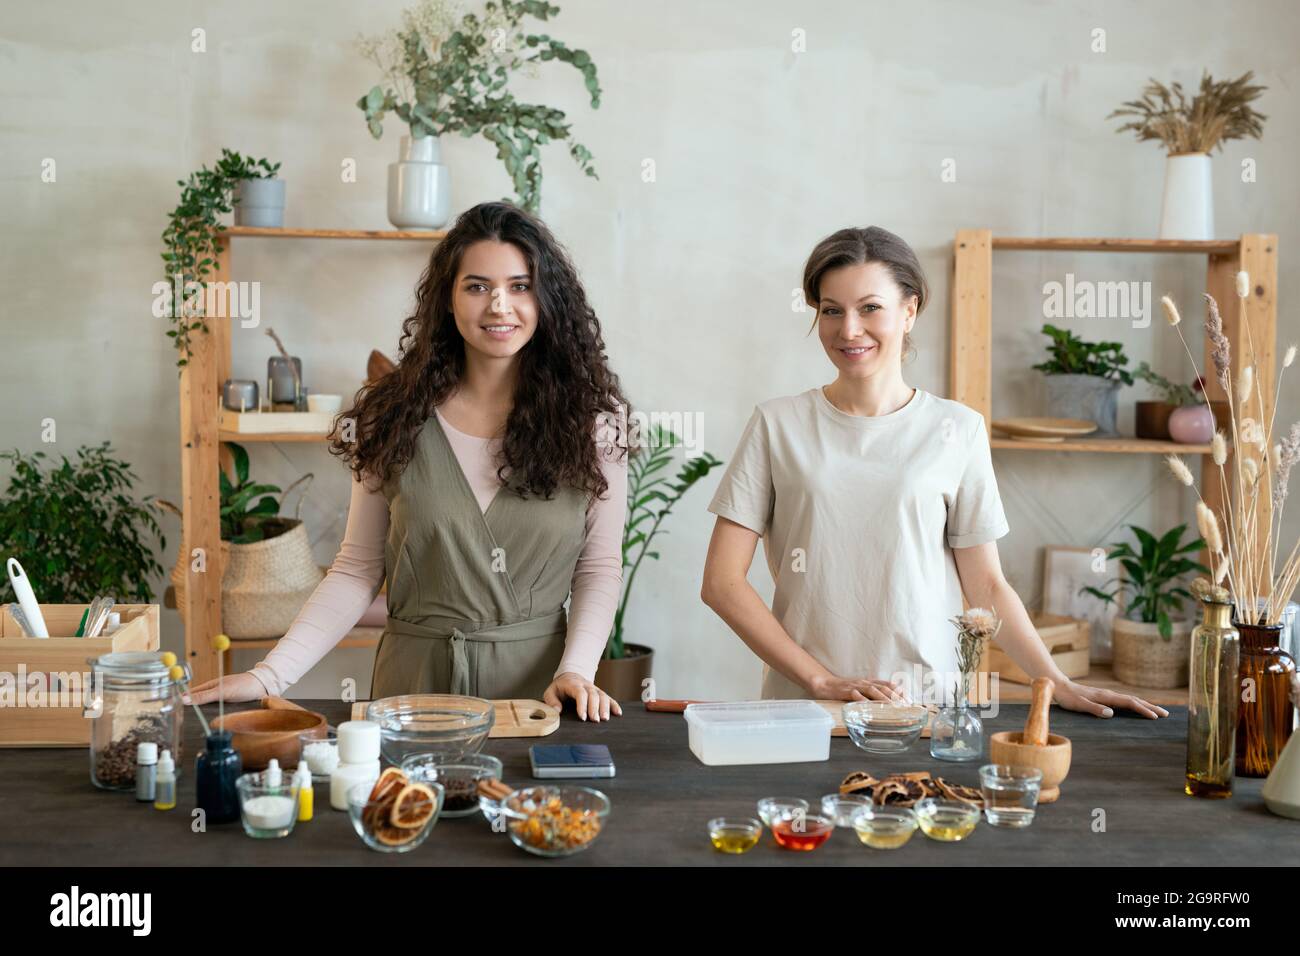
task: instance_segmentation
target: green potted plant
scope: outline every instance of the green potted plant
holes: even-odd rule
[[[1116,435],[1117,393],[1120,384],[1132,385],[1134,380],[1127,368],[1127,360],[1120,342],[1088,342],[1076,336],[1072,331],[1044,323],[1041,331],[1051,339],[1047,346],[1049,359],[1032,367],[1045,373],[1048,393],[1048,414],[1053,417],[1090,421],[1098,425],[1097,437],[1112,437]]]
[[[281,164],[270,164],[265,158],[254,160],[224,148],[213,170],[205,166],[177,184],[182,187],[180,200],[169,216],[168,224],[162,235],[164,247],[162,257],[165,267],[166,311],[171,327],[167,332],[179,354],[177,368],[187,365],[192,352],[192,334],[207,332],[205,295],[191,294],[191,283],[203,284],[214,271],[218,253],[218,240],[225,227],[219,218],[239,206],[250,182],[278,183],[279,203],[283,207],[283,182],[273,179]],[[262,191],[254,191],[258,203],[270,201]],[[265,216],[265,207],[259,206],[255,218]]]
[[[233,467],[233,480],[222,468],[219,472],[219,508],[222,572],[222,627],[227,636],[238,639],[281,637],[325,574],[315,561],[304,523],[300,519],[302,501],[313,475],[307,472],[282,492],[278,486],[252,480],[247,450],[235,442],[225,442]],[[184,609],[188,557],[182,549],[171,574],[179,608]],[[305,485],[293,518],[279,515],[285,497],[299,485]],[[173,503],[164,501],[159,503],[180,517],[181,511]]]
[[[438,228],[446,222],[449,206],[447,171],[440,161],[440,136],[455,132],[464,137],[482,136],[492,143],[513,184],[519,205],[535,214],[539,208],[542,178],[540,147],[554,141],[568,143],[570,155],[588,176],[596,177],[591,153],[573,137],[565,112],[550,106],[519,102],[508,87],[514,74],[534,75],[538,64],[553,60],[570,64],[582,74],[592,108],[599,108],[600,94],[596,67],[587,51],[570,48],[547,34],[521,34],[520,25],[525,16],[547,22],[561,9],[542,0],[488,0],[480,17],[444,0],[425,0],[403,14],[403,28],[358,40],[359,52],[381,69],[387,86],[376,85],[357,101],[373,137],[381,138],[385,114],[393,111],[410,129],[401,141],[401,161],[389,167],[388,209],[390,221],[400,228]]]
[[[1207,568],[1187,555],[1206,547],[1199,537],[1185,543],[1182,539],[1187,527],[1184,523],[1157,538],[1145,529],[1129,525],[1138,546],[1137,551],[1127,542],[1113,543],[1107,558],[1118,560],[1125,573],[1106,584],[1109,589],[1088,586],[1080,590],[1124,609],[1112,622],[1114,675],[1125,684],[1151,688],[1174,688],[1187,686],[1190,653],[1189,638],[1194,621],[1182,615],[1182,602],[1193,598],[1185,585],[1189,575],[1208,572]]]
[[[1139,401],[1135,403],[1135,431],[1138,438],[1172,441],[1190,444],[1208,443],[1213,436],[1215,425],[1215,413],[1206,401],[1199,380],[1189,385],[1172,382],[1152,369],[1145,360],[1132,372],[1135,380],[1144,381],[1160,393],[1162,401]]]
[[[1264,117],[1250,106],[1267,88],[1251,84],[1252,71],[1232,80],[1216,81],[1204,71],[1198,91],[1189,99],[1177,81],[1167,86],[1151,78],[1140,99],[1125,102],[1106,118],[1129,118],[1117,131],[1133,131],[1140,141],[1159,141],[1166,150],[1167,158],[1159,237],[1165,239],[1214,240],[1210,152],[1230,140],[1248,137],[1260,139]]]
[[[113,594],[118,602],[152,603],[151,580],[165,572],[154,553],[167,545],[154,515],[155,503],[151,495],[137,501],[132,493],[136,476],[127,463],[116,456],[109,441],[77,449],[75,463],[61,455],[61,464],[47,468],[47,455],[39,450],[27,456],[16,450],[0,454],[13,468],[0,506],[0,563],[13,556],[23,564],[42,603],[85,603],[100,594]],[[6,576],[0,588],[4,603],[16,600]]]
[[[635,700],[640,697],[642,681],[652,674],[653,648],[625,641],[626,612],[637,574],[645,558],[659,560],[660,553],[649,549],[658,534],[667,533],[662,525],[675,506],[691,487],[722,462],[707,452],[685,461],[673,480],[663,473],[673,459],[672,449],[681,442],[672,431],[655,426],[648,431],[647,453],[630,456],[628,479],[628,511],[622,543],[622,560],[625,573],[620,601],[605,652],[596,674],[595,683],[617,700]]]

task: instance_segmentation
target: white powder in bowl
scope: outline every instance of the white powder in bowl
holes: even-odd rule
[[[319,741],[305,744],[302,750],[302,755],[306,760],[311,771],[315,775],[328,775],[332,773],[339,763],[339,758],[336,744],[329,741]]]

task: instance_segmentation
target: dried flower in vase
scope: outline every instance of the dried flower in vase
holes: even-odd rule
[[[1300,584],[1300,540],[1288,551],[1281,547],[1283,513],[1292,471],[1300,459],[1300,422],[1292,424],[1287,435],[1275,441],[1273,437],[1284,372],[1296,360],[1294,347],[1287,349],[1282,361],[1275,394],[1265,396],[1246,313],[1252,286],[1247,272],[1236,275],[1239,315],[1237,328],[1245,330],[1245,360],[1234,383],[1231,347],[1216,300],[1208,295],[1205,327],[1216,378],[1229,408],[1228,435],[1217,429],[1211,443],[1211,459],[1219,471],[1225,502],[1217,509],[1203,500],[1185,464],[1174,455],[1166,459],[1176,481],[1197,490],[1196,523],[1213,558],[1216,583],[1226,581],[1226,593],[1242,623],[1272,625],[1280,623],[1287,603]],[[1192,355],[1177,320],[1169,323],[1182,341],[1190,359]],[[1166,307],[1167,314],[1178,314],[1171,301]],[[1229,439],[1235,453],[1228,462]]]
[[[972,608],[950,620],[958,631],[957,649],[960,681],[955,690],[957,701],[968,699],[971,676],[976,672],[987,642],[993,639],[1000,630],[1002,623],[994,611],[983,608]]]
[[[1118,128],[1118,132],[1133,130],[1140,141],[1158,140],[1170,155],[1193,153],[1208,153],[1227,141],[1248,137],[1260,139],[1266,116],[1255,111],[1251,105],[1267,88],[1251,84],[1252,71],[1232,80],[1216,81],[1205,71],[1199,89],[1189,102],[1180,83],[1175,82],[1167,86],[1151,78],[1140,99],[1124,103],[1106,118],[1133,117]]]

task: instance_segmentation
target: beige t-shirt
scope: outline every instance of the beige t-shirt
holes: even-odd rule
[[[760,533],[775,589],[772,611],[794,641],[837,676],[900,680],[914,701],[937,701],[952,688],[957,670],[956,631],[949,619],[962,612],[962,595],[952,550],[993,541],[1009,532],[992,468],[990,447],[983,416],[968,407],[916,389],[910,401],[896,412],[876,417],[851,416],[832,405],[820,388],[758,404],[707,510]],[[762,698],[805,698],[804,689],[765,665]]]

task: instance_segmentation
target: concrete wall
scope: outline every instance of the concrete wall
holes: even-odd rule
[[[576,258],[603,322],[613,362],[638,408],[703,414],[705,447],[726,460],[755,402],[830,381],[830,365],[791,302],[807,252],[822,235],[847,224],[881,224],[911,241],[929,272],[934,300],[918,324],[911,383],[945,393],[952,236],[957,228],[983,226],[1005,235],[1154,236],[1165,162],[1160,148],[1117,135],[1105,115],[1152,76],[1195,84],[1203,66],[1222,77],[1252,69],[1267,87],[1265,140],[1231,143],[1213,162],[1218,234],[1278,233],[1282,341],[1300,339],[1297,207],[1297,8],[1285,0],[1225,9],[1214,3],[915,2],[904,4],[733,2],[638,4],[568,0],[549,33],[592,52],[605,94],[599,112],[588,109],[577,72],[549,63],[518,92],[568,111],[602,178],[584,179],[558,146],[547,153],[543,214]],[[183,177],[227,147],[283,162],[290,226],[385,228],[385,166],[396,157],[398,124],[373,141],[353,103],[377,79],[352,39],[397,23],[402,0],[203,4],[152,0],[113,7],[87,2],[10,6],[0,27],[0,83],[6,91],[0,186],[4,348],[0,350],[0,445],[36,450],[43,418],[57,420],[56,454],[109,437],[141,476],[140,491],[179,496],[177,378],[161,321],[150,317],[151,286],[161,274],[159,237]],[[235,277],[262,281],[262,317],[304,361],[312,389],[352,393],[371,347],[392,352],[428,249],[417,244],[238,241]],[[1013,531],[1002,543],[1003,562],[1028,603],[1038,599],[1044,543],[1091,545],[1113,541],[1127,521],[1162,529],[1191,516],[1191,503],[1169,484],[1156,457],[997,453],[995,460]],[[756,694],[760,664],[696,597],[712,516],[704,512],[717,476],[691,493],[638,585],[629,636],[655,646],[661,696],[740,697]],[[1168,292],[1195,318],[1205,265],[1195,257],[1013,254],[995,258],[996,414],[1040,411],[1043,283],[1064,278],[1151,281],[1155,299]],[[329,562],[344,530],[347,474],[321,447],[254,447],[255,473],[284,485],[307,469],[318,475],[304,509],[319,560]],[[485,140],[445,142],[458,210],[509,193],[509,182]],[[1087,338],[1116,337],[1168,375],[1186,375],[1185,357],[1158,316],[1147,330],[1113,319],[1074,322]],[[345,675],[369,687],[368,654],[336,651],[295,692],[305,696],[334,693]],[[260,329],[235,331],[234,374],[261,379],[271,344]],[[1291,421],[1300,411],[1295,382],[1278,417]],[[179,647],[179,619],[167,612],[164,643]],[[1132,401],[1145,391],[1125,391],[1120,427],[1131,428]],[[1257,182],[1241,182],[1240,162],[1257,160]],[[164,564],[172,564],[179,528],[171,521]],[[206,30],[206,53],[191,52],[193,29]],[[344,160],[357,161],[357,182],[340,181]],[[766,595],[771,586],[760,559],[752,576]],[[53,158],[58,180],[42,182],[42,161]],[[1106,52],[1092,52],[1095,28],[1106,30]],[[1300,535],[1300,508],[1287,521],[1289,539]],[[792,51],[794,31],[804,30],[806,51]],[[942,181],[946,160],[955,162],[956,182]],[[654,160],[655,181],[643,180],[644,160]]]

